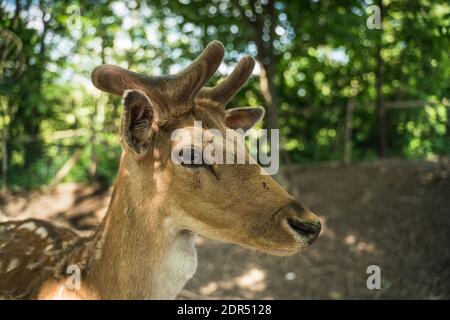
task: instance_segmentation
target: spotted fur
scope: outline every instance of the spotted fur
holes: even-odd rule
[[[28,220],[0,223],[0,295],[4,297],[18,299],[18,298],[27,299],[35,298],[38,290],[44,281],[50,278],[61,279],[65,276],[65,266],[71,259],[76,257],[76,252],[73,252],[74,245],[85,241],[71,230],[58,226],[46,221],[33,219]]]

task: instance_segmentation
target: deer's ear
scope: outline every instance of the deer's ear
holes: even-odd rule
[[[126,148],[136,155],[140,157],[145,155],[149,149],[153,132],[152,125],[154,118],[154,109],[148,97],[143,92],[136,90],[128,90],[124,92],[123,99],[124,109],[121,128],[122,140]]]
[[[244,107],[242,108],[238,108],[230,109],[226,111],[225,123],[227,127],[234,129],[241,129],[245,131],[249,129],[261,120],[264,116],[265,112],[264,108],[260,107]]]

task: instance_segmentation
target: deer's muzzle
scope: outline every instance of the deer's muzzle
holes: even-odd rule
[[[286,214],[285,218],[290,229],[301,241],[303,243],[310,245],[316,240],[320,233],[321,229],[321,223],[318,217],[298,202],[294,200],[292,203],[283,208],[283,210]]]

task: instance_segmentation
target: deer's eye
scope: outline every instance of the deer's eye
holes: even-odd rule
[[[186,167],[200,167],[205,165],[202,154],[201,150],[200,150],[193,148],[192,149],[186,150],[182,150],[181,157],[181,164]]]

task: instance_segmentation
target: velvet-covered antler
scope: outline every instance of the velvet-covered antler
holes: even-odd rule
[[[121,95],[127,90],[134,89],[139,90],[145,93],[155,107],[165,113],[179,113],[192,107],[193,101],[198,92],[203,88],[205,84],[218,68],[224,56],[224,48],[221,42],[217,41],[212,41],[204,50],[188,67],[178,74],[158,76],[152,77],[140,74],[112,65],[103,65],[94,69],[91,76],[93,84],[99,89],[106,92],[117,95]]]
[[[250,76],[254,68],[255,64],[254,59],[250,56],[245,56],[240,60],[238,64],[230,75],[213,87],[206,87],[200,90],[200,91],[197,95],[196,99],[207,99],[216,102],[225,106],[230,99],[235,95],[246,82]]]

